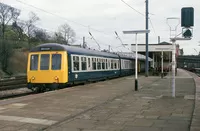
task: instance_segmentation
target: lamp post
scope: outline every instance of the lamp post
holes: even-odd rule
[[[135,91],[138,91],[138,70],[137,67],[138,69],[137,61],[138,57],[138,53],[136,52],[138,52],[137,41],[137,34],[143,34],[148,33],[151,31],[149,30],[132,30],[130,31],[123,31],[124,34],[135,34],[135,42],[136,46],[135,53]]]
[[[176,44],[175,44],[177,40],[181,41],[182,40],[191,40],[191,38],[180,38],[176,37],[174,38],[170,38],[170,39],[172,42],[173,47],[172,56],[172,97],[176,98],[174,97],[176,96],[175,91],[175,72],[176,68],[175,70],[176,66],[176,55],[175,57],[176,53]]]

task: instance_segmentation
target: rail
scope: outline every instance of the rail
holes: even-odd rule
[[[27,77],[25,76],[16,76],[18,77],[14,77],[8,78],[0,79],[0,91],[9,90],[17,89],[21,88],[25,88],[27,85],[26,86],[26,81]]]
[[[17,77],[13,77],[0,79],[0,100],[5,99],[13,98],[17,97],[24,96],[32,94],[34,94],[34,92],[28,89],[27,86],[26,81],[27,77],[25,76],[15,76]]]

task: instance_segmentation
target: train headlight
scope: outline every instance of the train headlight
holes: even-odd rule
[[[54,79],[57,80],[59,79],[56,75]]]
[[[35,80],[35,77],[34,76],[30,79]]]

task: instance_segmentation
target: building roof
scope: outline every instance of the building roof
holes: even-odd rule
[[[157,46],[162,45],[173,45],[171,43],[165,42],[160,42],[162,43],[153,44],[149,44],[149,46],[154,45],[159,45]],[[137,44],[140,45],[147,45],[145,44]],[[134,45],[136,44],[132,44],[130,45]]]

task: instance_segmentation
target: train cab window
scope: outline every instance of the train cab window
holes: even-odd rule
[[[87,70],[87,66],[86,57],[81,57],[81,64],[82,70]]]
[[[73,56],[73,67],[74,71],[79,71],[79,56]]]
[[[100,70],[101,70],[101,59],[99,57],[97,60],[97,69]]]
[[[40,70],[49,70],[49,66],[50,56],[49,54],[41,54],[40,65]]]
[[[30,66],[30,70],[38,70],[38,55],[31,55]]]
[[[92,58],[92,69],[95,70],[96,70],[96,58]]]
[[[60,70],[61,68],[61,54],[52,54],[52,68],[51,66],[52,70]]]

